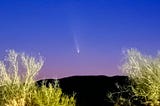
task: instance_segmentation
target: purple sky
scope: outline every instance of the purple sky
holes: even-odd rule
[[[39,74],[39,78],[51,78],[68,76],[75,75],[106,75],[110,76],[115,75],[120,75],[121,73],[118,67],[121,63],[123,57],[122,52],[123,49],[136,48],[142,52],[148,54],[155,55],[160,48],[160,1],[156,0],[91,0],[23,0],[0,0],[0,58],[2,58],[5,53],[5,49],[13,49],[19,52],[24,52],[28,54],[37,55],[39,53],[45,58],[45,62],[44,66]],[[77,49],[79,49],[81,53],[77,54]]]

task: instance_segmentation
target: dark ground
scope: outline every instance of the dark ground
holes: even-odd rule
[[[68,94],[66,95],[71,95],[74,93],[76,93],[76,97],[75,95],[76,101],[76,106],[113,106],[113,103],[107,97],[107,92],[117,92],[121,90],[115,85],[117,85],[121,86],[126,87],[131,84],[127,76],[115,76],[111,77],[103,76],[71,76],[73,77],[68,77],[60,79],[57,80],[59,80],[59,84],[62,89],[63,93]],[[41,80],[37,81],[38,86],[41,86],[42,82],[42,81],[46,81],[46,87],[50,83],[54,84],[54,79],[43,79],[45,80]],[[128,93],[127,90],[124,90],[125,92],[121,94],[119,94],[126,98],[130,97],[130,90]],[[115,95],[116,99],[119,95]]]

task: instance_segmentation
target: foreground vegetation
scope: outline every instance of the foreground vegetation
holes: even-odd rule
[[[5,61],[0,61],[0,106],[75,106],[75,103],[74,96],[69,97],[69,96],[63,94],[61,88],[60,89],[57,82],[54,86],[53,88],[51,85],[47,88],[44,84],[41,88],[36,88],[38,87],[34,84],[35,80],[34,79],[37,74],[42,67],[44,62],[41,57],[38,59],[35,58],[27,55],[23,53],[17,53],[13,50],[9,50],[8,53],[8,54],[4,60]]]
[[[131,86],[125,87],[121,87],[122,89],[118,92],[112,93],[109,95],[108,96],[116,106],[121,106],[119,105],[126,106],[134,106],[133,101],[133,99],[139,101],[139,104],[146,106],[160,106],[160,54],[156,54],[158,55],[155,57],[147,55],[141,54],[138,50],[134,49],[130,49],[124,52],[125,56],[123,64],[121,68],[121,69],[125,75],[127,75],[132,82]],[[120,94],[124,93],[122,92],[127,92],[128,89],[131,89],[133,93],[132,96],[127,99],[120,96],[116,99],[113,100],[114,95],[119,93]]]
[[[40,57],[37,59],[33,57],[27,55],[23,53],[17,53],[13,50],[8,50],[8,54],[4,60],[5,61],[0,61],[0,106],[75,106],[75,102],[74,95],[72,96],[68,96],[64,94],[63,93],[61,89],[58,85],[58,81],[57,83],[56,81],[54,86],[51,85],[47,88],[44,83],[39,89],[35,84],[35,80],[34,79],[37,74],[42,67],[44,63],[43,59]],[[123,87],[116,85],[119,90],[119,92],[109,93],[107,95],[110,99],[115,105],[116,106],[136,106],[138,105],[133,102],[135,101],[139,101],[135,103],[138,103],[139,105],[150,106],[160,106],[160,54],[159,54],[155,57],[142,54],[138,50],[134,49],[130,49],[125,51],[125,55],[123,63],[121,67],[122,72],[129,77],[130,81],[131,81],[131,85]],[[126,98],[122,95],[125,93],[132,93]],[[115,97],[116,94],[116,99]]]

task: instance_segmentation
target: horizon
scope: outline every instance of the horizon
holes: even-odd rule
[[[134,48],[138,49],[141,53],[155,56],[158,50],[160,50],[160,35],[160,13],[159,15],[160,7],[160,1],[154,0],[151,1],[147,0],[138,1],[140,0],[121,1],[117,0],[115,1],[93,0],[92,2],[83,0],[75,0],[67,1],[63,0],[59,1],[58,0],[48,1],[41,0],[37,1],[29,0],[18,0],[14,1],[10,0],[0,0],[0,59],[3,59],[5,54],[5,50],[13,49],[17,52],[24,52],[29,55],[38,56],[39,54],[44,57],[45,62],[43,68],[40,70],[38,78],[59,78],[71,76],[88,75],[107,75],[105,76],[123,75],[119,69],[122,63],[123,55],[122,51],[127,49]]]

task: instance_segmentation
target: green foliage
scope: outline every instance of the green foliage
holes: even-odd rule
[[[17,53],[13,50],[9,50],[8,53],[7,58],[6,56],[5,61],[0,61],[0,106],[75,106],[75,103],[74,96],[69,97],[69,96],[63,94],[61,88],[59,88],[58,83],[53,87],[50,85],[48,89],[44,84],[42,87],[43,88],[39,88],[34,84],[35,82],[34,78],[43,65],[44,62],[41,57],[38,60],[33,57],[25,55],[24,53]],[[20,70],[24,70],[22,71],[20,73]],[[26,72],[24,73],[23,71],[25,70]]]

